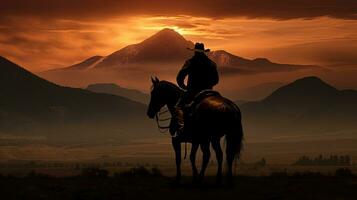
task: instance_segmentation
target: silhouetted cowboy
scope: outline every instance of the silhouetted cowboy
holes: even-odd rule
[[[219,79],[216,64],[210,59],[209,59],[205,53],[211,51],[208,49],[204,49],[204,43],[196,43],[193,49],[189,49],[194,51],[193,57],[187,60],[184,64],[182,68],[179,72],[177,76],[177,84],[183,89],[187,91],[185,93],[178,102],[176,108],[176,116],[178,123],[178,134],[181,134],[183,132],[184,122],[184,109],[185,105],[193,101],[195,96],[199,93],[204,90],[211,89],[218,83]],[[185,85],[184,81],[187,75],[188,76],[187,85]]]

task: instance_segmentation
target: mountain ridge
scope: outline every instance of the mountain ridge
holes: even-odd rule
[[[91,84],[86,87],[85,89],[93,92],[100,93],[104,93],[116,95],[128,98],[128,99],[139,102],[144,104],[148,104],[150,99],[149,95],[142,92],[138,90],[132,89],[128,89],[114,83],[94,83],[96,84]]]
[[[165,28],[139,43],[126,46],[106,56],[92,68],[98,69],[113,68],[119,68],[126,65],[157,63],[182,63],[192,55],[191,51],[187,50],[187,48],[192,48],[194,44],[172,29]],[[284,64],[275,63],[266,58],[262,58],[248,59],[237,56],[224,50],[215,50],[206,54],[221,68],[223,73],[240,73],[244,74],[257,73],[283,71],[292,71],[302,69],[318,67],[313,65],[306,65]],[[82,62],[72,65],[72,69],[77,65],[86,61],[82,61]],[[82,68],[78,67],[79,71]],[[66,70],[68,67],[62,69]]]

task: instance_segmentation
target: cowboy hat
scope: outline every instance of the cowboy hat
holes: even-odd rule
[[[202,53],[211,51],[209,50],[211,49],[206,49],[204,48],[204,44],[202,43],[196,43],[193,49],[191,48],[187,48],[187,49],[197,52],[201,52]]]

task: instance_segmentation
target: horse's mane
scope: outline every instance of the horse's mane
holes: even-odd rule
[[[171,82],[164,80],[163,80],[159,82],[159,87],[163,89],[167,89],[172,90],[178,93],[182,93],[183,91],[182,89],[175,84]]]

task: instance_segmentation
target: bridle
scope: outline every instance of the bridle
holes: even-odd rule
[[[163,111],[161,107],[159,110],[155,115],[155,120],[157,124],[158,129],[160,133],[167,133],[170,128],[170,125],[161,125],[160,122],[164,122],[169,121],[172,119],[172,115],[171,117],[160,118],[162,115],[170,111],[166,106],[166,109],[164,110]],[[187,155],[187,142],[185,142],[185,146],[184,159],[186,159]],[[176,135],[171,137],[175,137],[178,135],[174,134]]]
[[[161,112],[161,108],[156,114],[155,117],[158,129],[160,133],[167,133],[168,129],[169,131],[170,126],[168,125],[164,126],[160,125],[160,122],[168,121],[172,119],[172,117],[168,117],[161,119],[160,120],[160,116],[161,116],[166,113],[170,111],[169,110],[168,107],[166,110],[162,111]],[[185,142],[185,146],[184,159],[186,159],[187,155],[187,142]],[[176,136],[171,136],[174,137]]]
[[[168,108],[165,110],[161,111],[161,109],[156,113],[155,118],[159,132],[162,133],[167,133],[168,129],[169,131],[170,125],[161,125],[160,122],[164,122],[168,121],[172,119],[172,117],[168,117],[160,119],[161,116],[166,113],[170,111],[169,110]]]

